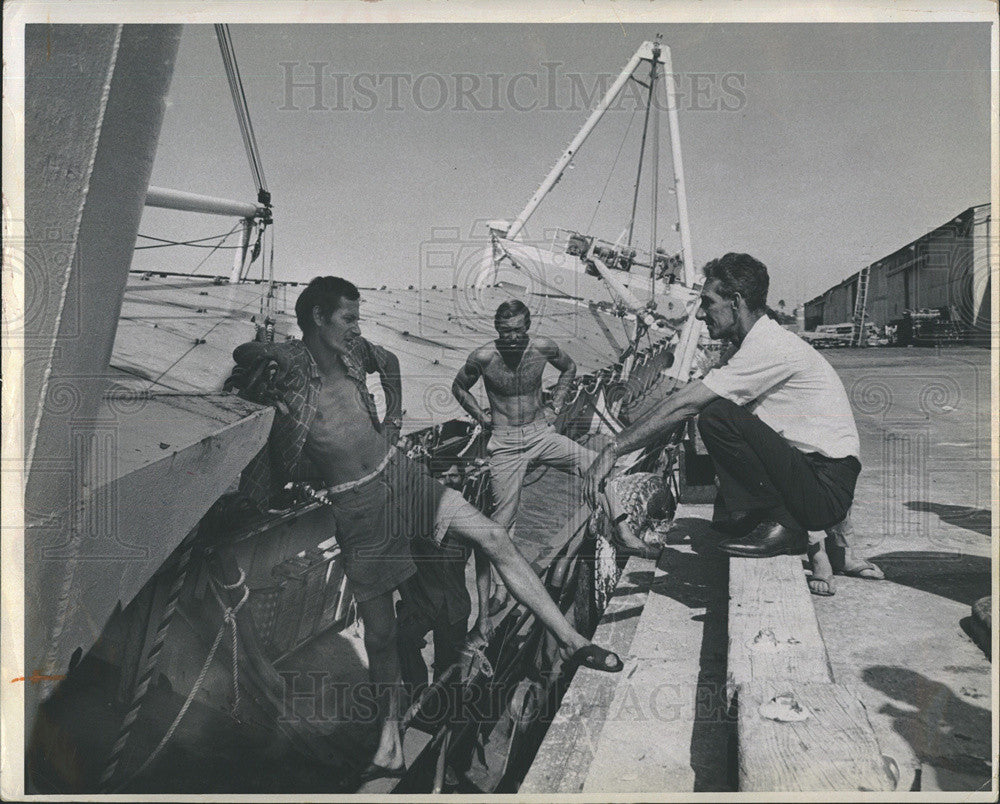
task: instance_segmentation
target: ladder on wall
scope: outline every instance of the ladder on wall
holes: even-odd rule
[[[859,273],[857,291],[853,316],[852,346],[863,346],[865,342],[865,319],[870,268],[867,264]]]

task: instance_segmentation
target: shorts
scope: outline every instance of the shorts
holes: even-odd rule
[[[396,588],[416,571],[410,548],[410,540],[424,537],[440,544],[456,513],[468,504],[460,494],[435,480],[422,467],[396,451],[389,458],[381,472],[353,487],[333,493],[328,497],[336,527],[335,535],[342,552],[345,573],[356,601],[364,602]]]

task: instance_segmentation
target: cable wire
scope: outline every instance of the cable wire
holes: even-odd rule
[[[186,246],[202,248],[213,248],[209,245],[204,245],[208,241],[227,238],[234,230],[230,230],[228,233],[202,238],[185,241],[178,241],[141,234],[137,234],[137,238],[140,238],[154,241],[158,244],[146,246],[136,246],[133,250],[138,250],[154,248],[159,248],[171,246]],[[231,249],[240,248],[237,246],[225,247]]]
[[[215,29],[239,125],[256,187],[260,190],[267,192],[267,186],[260,158],[259,151],[242,81],[228,24],[215,24]]]
[[[225,236],[219,243],[215,245],[212,249],[190,273],[189,275],[193,276],[217,250],[219,250],[230,236],[238,229],[242,227],[242,221],[239,221]]]
[[[623,136],[614,160],[610,169],[605,183],[600,196],[595,206],[594,212],[587,228],[588,233],[592,228],[601,204],[605,195],[619,158],[623,149],[636,114],[638,110],[637,106],[633,111]]]

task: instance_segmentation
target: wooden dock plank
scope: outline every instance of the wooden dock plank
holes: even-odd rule
[[[726,645],[725,638],[726,594],[725,564],[695,555],[687,544],[667,548],[658,563],[631,558],[593,639],[619,653],[626,665],[622,674],[577,673],[548,731],[532,767],[520,788],[521,793],[583,793],[726,790],[726,743],[728,732],[724,694]],[[678,520],[697,523],[711,513],[708,506],[680,506]]]
[[[724,562],[697,555],[687,545],[665,549],[657,565],[656,576],[634,634],[625,670],[620,679],[583,788],[583,793],[629,793],[715,791],[727,790],[727,741],[729,728],[723,692],[725,682],[727,585]]]
[[[565,695],[540,747],[535,760],[519,788],[519,793],[577,793],[582,792],[604,723],[614,698],[620,676],[629,672],[627,667],[623,674],[610,674],[586,670],[578,671]],[[640,615],[654,577],[655,563],[650,560],[633,557],[628,560],[618,584],[593,638],[595,642],[617,653],[626,661]]]
[[[842,685],[826,682],[777,682],[770,680],[756,680],[740,687],[738,694],[739,789],[744,792],[787,791],[893,791],[896,783],[889,775],[865,708],[853,691]],[[786,713],[805,718],[797,721],[774,720],[771,716],[786,717]]]
[[[728,693],[730,699],[739,685],[761,680],[791,679],[797,682],[829,682],[833,680],[826,649],[822,640],[799,556],[780,556],[766,559],[731,558],[729,564],[730,603],[729,608]]]
[[[729,648],[728,653],[727,694],[730,701],[735,700],[738,714],[737,739],[739,791],[893,791],[897,780],[891,778],[863,704],[854,692],[835,682],[799,556],[782,556],[768,559],[730,558]]]

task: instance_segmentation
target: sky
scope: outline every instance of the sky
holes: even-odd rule
[[[678,118],[695,264],[730,251],[749,251],[770,268],[772,305],[801,303],[974,205],[989,201],[989,37],[985,23],[896,24],[230,25],[274,210],[274,266],[277,279],[305,281],[318,274],[340,274],[364,286],[428,284],[428,254],[443,250],[460,254],[455,282],[467,281],[469,253],[479,253],[487,220],[515,218],[584,122],[600,94],[642,42],[659,34],[670,48],[679,93]],[[211,25],[184,27],[152,176],[151,184],[227,198],[253,200],[256,194]],[[644,88],[629,84],[618,105],[608,112],[524,230],[526,241],[545,241],[556,226],[615,240],[627,225],[638,158]],[[187,240],[227,232],[235,220],[148,208],[139,231],[144,235]],[[659,246],[679,251],[666,112],[659,124]],[[206,249],[169,248],[138,251],[134,267],[191,272],[208,253]],[[651,140],[636,225],[636,243],[649,246]],[[217,251],[197,271],[229,274],[233,251]]]

